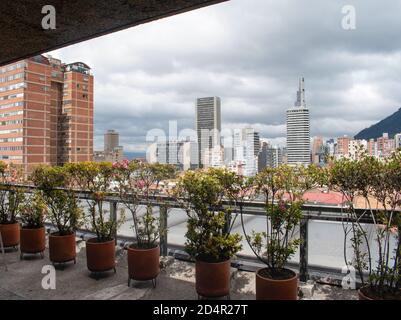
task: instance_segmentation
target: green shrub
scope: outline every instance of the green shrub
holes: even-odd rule
[[[234,256],[242,248],[241,241],[242,237],[236,233],[230,233],[235,220],[230,222],[233,209],[223,205],[223,201],[230,196],[233,198],[235,193],[233,189],[236,176],[234,173],[224,169],[209,169],[205,171],[187,171],[179,180],[176,191],[176,196],[186,211],[188,216],[185,249],[194,258],[210,262],[217,262],[226,260]]]

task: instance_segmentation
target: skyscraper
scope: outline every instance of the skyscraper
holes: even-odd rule
[[[309,165],[311,161],[310,130],[310,115],[309,110],[306,105],[305,99],[304,78],[301,78],[299,82],[299,89],[297,93],[297,100],[294,106],[287,110],[287,163],[290,165]]]
[[[323,138],[320,136],[313,138],[312,149],[312,163],[317,164],[321,163],[322,153],[324,153],[324,147]]]
[[[38,55],[0,68],[0,116],[2,120],[0,124],[0,160],[21,165],[24,172],[29,173],[37,164],[62,164],[67,162],[90,161],[93,155],[93,78],[89,66],[81,62],[66,64],[49,56]]]
[[[119,146],[119,133],[114,130],[108,130],[104,135],[104,152],[111,152],[116,148]]]
[[[220,140],[221,124],[221,101],[219,97],[207,97],[203,98],[198,98],[196,104],[196,117],[195,122],[196,130],[198,138],[198,142],[199,148],[198,147],[200,166],[202,167],[203,161],[204,163],[205,151],[207,149],[211,149],[215,146],[219,146],[221,144]]]
[[[347,136],[342,136],[344,137],[339,137],[337,138],[336,157],[339,158],[344,157],[348,157],[349,153],[349,146],[351,139],[351,138]]]
[[[124,158],[124,151],[123,147],[119,145],[119,133],[114,130],[108,130],[104,135],[104,151],[94,151],[94,161],[99,162],[121,162]]]

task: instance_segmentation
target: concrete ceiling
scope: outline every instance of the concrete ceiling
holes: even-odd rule
[[[229,0],[46,0],[0,0],[0,66],[18,60],[93,38],[158,19]],[[42,8],[45,4],[55,6],[56,14],[56,29],[43,30],[42,21],[46,14],[42,14]]]

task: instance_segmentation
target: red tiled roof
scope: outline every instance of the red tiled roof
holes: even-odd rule
[[[340,193],[329,191],[331,192],[323,192],[319,190],[315,190],[315,191],[306,192],[303,197],[303,198],[306,202],[322,204],[337,205],[339,205],[345,202],[342,195]]]

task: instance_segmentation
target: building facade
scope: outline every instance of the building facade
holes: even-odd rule
[[[198,142],[198,148],[200,164],[200,168],[204,165],[202,163],[205,158],[205,153],[208,149],[212,149],[213,147],[221,145],[220,137],[221,127],[221,101],[219,97],[207,97],[203,98],[198,98],[196,102],[195,121],[195,125],[197,134]]]
[[[94,151],[94,161],[99,162],[121,162],[124,158],[124,151],[123,147],[119,145],[119,133],[114,130],[108,130],[104,135],[104,151]]]
[[[108,130],[104,135],[104,152],[112,152],[114,149],[119,147],[119,133],[114,130]]]
[[[20,165],[25,173],[31,172],[34,167],[40,164],[58,165],[69,162],[90,161],[93,156],[93,77],[89,66],[81,62],[66,64],[49,56],[40,55],[4,66],[0,70],[0,160]]]
[[[346,157],[349,155],[349,145],[351,140],[352,140],[351,138],[347,136],[345,136],[337,138],[336,154],[337,158]]]
[[[307,166],[311,163],[310,120],[310,115],[309,108],[307,108],[305,98],[304,80],[302,77],[299,82],[299,89],[297,93],[297,100],[294,106],[287,110],[287,118],[286,122],[287,126],[287,163],[290,165],[303,165]]]

